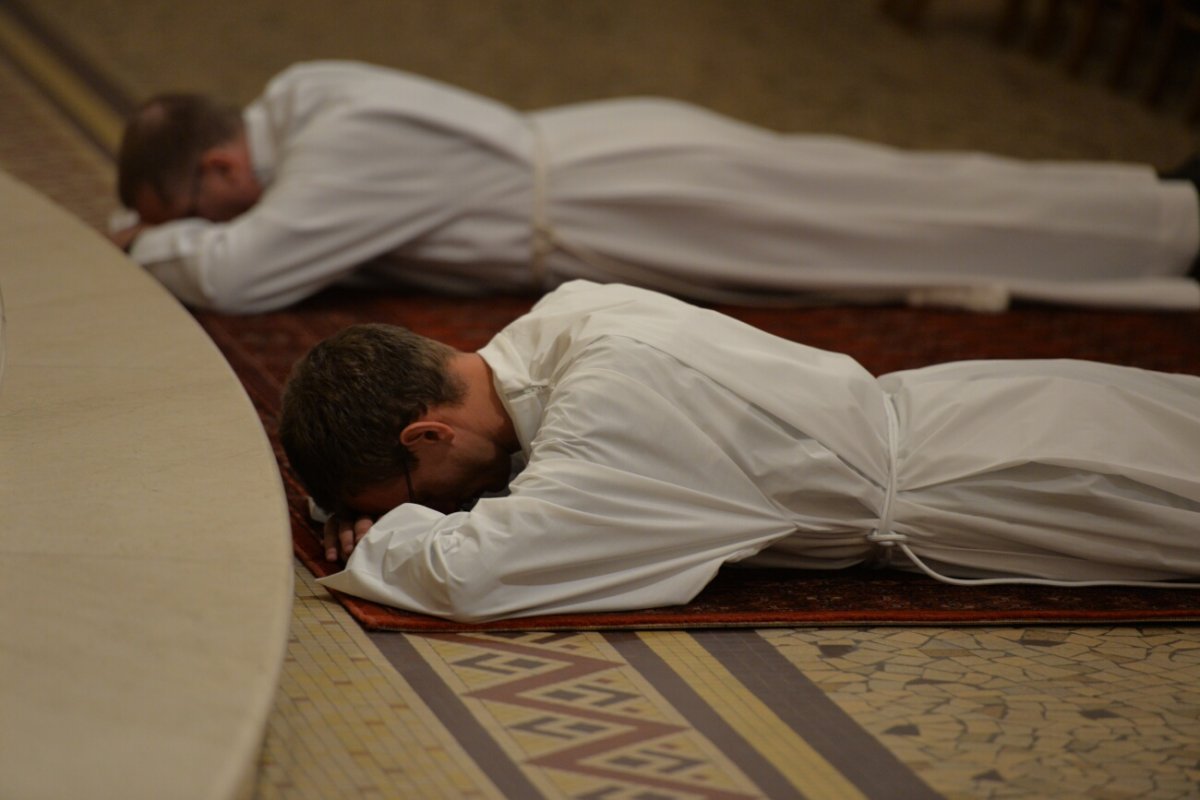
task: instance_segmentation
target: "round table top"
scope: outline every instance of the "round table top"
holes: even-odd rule
[[[227,798],[243,793],[253,774],[284,657],[293,595],[289,521],[278,466],[258,417],[235,374],[192,317],[159,285],[94,231],[27,187],[0,172],[0,286],[7,314],[5,367],[0,394],[0,797]]]

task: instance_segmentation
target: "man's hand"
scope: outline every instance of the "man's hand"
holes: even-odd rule
[[[373,520],[368,517],[361,517],[353,521],[343,519],[337,516],[331,516],[324,522],[323,544],[327,561],[334,562],[339,561],[339,553],[342,560],[348,559],[357,543],[365,536],[373,524]]]
[[[108,234],[109,238],[114,244],[125,252],[129,252],[132,247],[134,242],[139,235],[150,226],[144,223],[139,223],[132,226],[115,231]]]

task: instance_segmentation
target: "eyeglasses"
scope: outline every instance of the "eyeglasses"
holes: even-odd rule
[[[370,518],[374,520],[396,507],[409,503],[420,503],[413,484],[410,465],[410,456],[406,450],[400,449],[394,454],[404,479],[404,484],[407,494],[403,497],[396,497],[394,488],[395,476],[381,480],[362,489],[351,491],[341,497],[334,511],[342,519],[353,519]]]
[[[411,479],[411,475],[407,458],[402,457],[401,460],[407,493],[407,497],[406,502],[412,503],[416,501],[413,485]]]
[[[197,163],[193,173],[190,185],[187,205],[185,207],[180,218],[186,219],[191,218],[197,218],[201,216],[198,206],[199,198],[202,187],[205,169],[202,163]]]

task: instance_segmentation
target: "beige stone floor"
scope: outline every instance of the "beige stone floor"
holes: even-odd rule
[[[837,703],[947,797],[1093,797],[1097,798],[1194,797],[1200,792],[1200,630],[1193,628],[1045,628],[814,630],[764,631],[762,635]]]
[[[474,768],[453,737],[364,634],[358,624],[315,582],[307,569],[297,563],[292,628],[275,709],[268,723],[256,798],[310,798],[317,800],[339,797],[380,798],[417,795],[424,798],[495,798],[501,796],[479,768]]]

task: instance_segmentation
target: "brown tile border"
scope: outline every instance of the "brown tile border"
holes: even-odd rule
[[[462,747],[505,797],[535,800],[544,796],[528,779],[518,764],[513,762],[461,700],[414,647],[406,634],[373,632],[368,634],[370,639],[457,740]]]
[[[719,748],[723,754],[748,776],[766,796],[774,800],[801,799],[806,797],[743,737],[729,726],[663,659],[646,645],[636,632],[613,632],[605,634],[605,638],[624,659],[652,684],[654,688],[685,718],[692,727]]]
[[[824,758],[868,797],[883,800],[900,797],[910,800],[932,800],[943,797],[930,788],[876,739],[845,713],[802,673],[753,630],[695,631],[692,637]]]

